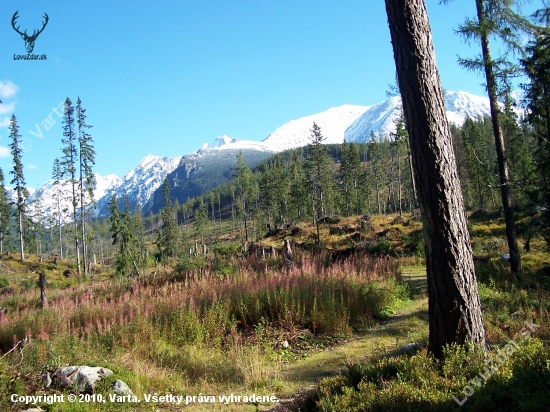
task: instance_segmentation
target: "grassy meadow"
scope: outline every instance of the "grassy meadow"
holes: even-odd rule
[[[183,407],[170,402],[145,402],[146,394],[194,396],[248,395],[274,396],[281,402],[191,402],[184,410],[303,410],[335,411],[492,410],[538,410],[550,389],[549,312],[549,257],[544,240],[532,234],[529,251],[522,256],[527,276],[520,282],[514,281],[500,256],[507,251],[503,240],[504,220],[498,216],[484,215],[469,219],[488,342],[493,354],[510,339],[518,340],[518,349],[459,407],[452,397],[463,400],[463,388],[486,367],[486,360],[474,349],[449,347],[444,361],[435,361],[423,350],[403,355],[399,348],[410,342],[427,343],[427,313],[421,223],[412,216],[374,216],[369,226],[360,228],[357,216],[322,226],[322,250],[314,248],[314,227],[306,223],[259,240],[266,252],[242,253],[233,241],[238,235],[230,232],[204,256],[154,265],[134,277],[115,277],[112,267],[97,265],[93,278],[75,276],[73,262],[62,260],[56,264],[32,255],[24,264],[12,256],[0,256],[0,307],[8,310],[0,319],[0,410],[26,410],[25,405],[11,402],[11,395],[70,394],[72,389],[44,388],[44,376],[65,365],[107,366],[115,375],[98,383],[96,394],[108,396],[113,379],[125,381],[141,402],[38,403],[42,411],[88,411],[179,410]],[[293,239],[293,258],[290,264],[281,253],[269,254],[270,246],[282,251],[284,239]],[[38,274],[46,273],[48,306],[41,309]],[[529,339],[518,339],[525,319],[540,325]],[[62,274],[72,269],[69,278]]]

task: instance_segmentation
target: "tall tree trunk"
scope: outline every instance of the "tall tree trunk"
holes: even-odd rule
[[[85,219],[85,215],[84,211],[81,211],[81,226],[82,248],[82,254],[84,270],[84,273],[88,273],[88,258],[86,236],[86,231],[87,231]],[[82,205],[80,209],[83,209]]]
[[[447,344],[455,342],[461,344],[469,342],[485,347],[485,336],[480,303],[478,295],[472,254],[460,183],[444,103],[439,74],[436,67],[431,32],[424,0],[385,0],[403,106],[413,159],[416,184],[423,222],[425,244],[429,303],[429,352],[441,358],[443,347]]]
[[[81,228],[82,250],[82,254],[84,270],[84,274],[88,272],[87,267],[87,261],[86,238],[85,214],[84,201],[84,194],[83,179],[83,175],[82,164],[80,167],[80,187],[79,191],[80,201],[80,216]]]
[[[20,254],[20,258],[23,263],[24,261],[24,249],[23,228],[23,218],[22,213],[20,210],[18,213],[18,232],[19,238]],[[21,198],[21,194],[19,197]]]
[[[62,235],[62,225],[61,227],[62,222],[61,218],[61,214],[60,197],[59,199],[60,193],[59,189],[56,184],[56,191],[57,209],[59,236],[59,253],[60,259],[63,259]]]
[[[401,163],[401,159],[399,151],[399,140],[397,144],[398,166],[398,193],[399,199],[398,197],[399,205],[399,216],[403,216],[402,205],[402,184]]]
[[[500,115],[497,96],[497,86],[490,51],[488,35],[485,29],[487,22],[483,2],[483,0],[476,0],[476,5],[479,24],[482,29],[480,34],[483,59],[490,105],[499,172],[502,202],[504,210],[506,227],[506,233],[510,256],[510,261],[512,274],[519,279],[522,275],[521,260],[518,246],[514,214],[511,195],[511,191],[508,167],[506,157],[504,138],[499,119]]]
[[[72,188],[73,210],[73,230],[75,241],[75,249],[77,260],[77,273],[80,278],[81,275],[81,267],[80,252],[78,234],[78,230],[77,207],[77,199],[75,187],[74,178],[73,179]]]

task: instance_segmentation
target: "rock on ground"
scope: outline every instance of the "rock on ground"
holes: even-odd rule
[[[64,387],[75,387],[75,385],[79,392],[95,393],[95,383],[104,378],[110,377],[114,373],[109,369],[101,367],[79,366],[66,366],[59,369],[53,374],[57,385]]]
[[[123,396],[129,395],[132,396],[134,395],[132,391],[128,385],[124,382],[118,379],[113,382],[112,389],[115,394]]]

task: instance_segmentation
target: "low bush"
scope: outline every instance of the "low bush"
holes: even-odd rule
[[[547,409],[547,396],[550,383],[550,350],[536,338],[528,338],[517,343],[519,348],[501,363],[487,361],[482,352],[469,347],[453,345],[446,348],[443,359],[439,361],[427,355],[426,349],[411,357],[404,356],[374,360],[365,365],[349,365],[342,374],[321,381],[315,398],[317,409],[325,412],[356,411],[393,411],[397,412],[422,411],[486,411],[490,410],[507,411],[541,411]],[[495,349],[488,356],[494,360],[500,353]],[[497,368],[489,369],[492,364]]]

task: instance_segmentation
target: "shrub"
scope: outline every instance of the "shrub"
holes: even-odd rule
[[[4,276],[0,276],[0,289],[7,287],[9,287],[9,283],[8,279]]]
[[[401,236],[401,240],[406,251],[416,256],[424,257],[425,251],[424,239],[422,230],[414,230],[410,234]]]
[[[547,409],[547,393],[550,380],[550,368],[548,362],[550,351],[541,341],[535,338],[519,343],[519,349],[503,362],[487,380],[481,379],[480,386],[471,382],[482,373],[486,373],[486,360],[482,352],[470,346],[449,345],[445,348],[443,360],[438,361],[428,356],[425,350],[411,357],[403,356],[371,361],[365,365],[351,365],[340,375],[322,380],[319,385],[316,399],[318,408],[323,411],[394,411],[398,412],[411,411],[437,411],[446,410],[477,411],[484,410],[513,411],[520,410],[533,412]],[[463,390],[466,385],[475,388],[473,394],[466,399]],[[466,400],[461,407],[452,399],[453,394],[459,401]],[[490,356],[496,356],[496,351]]]
[[[387,239],[383,237],[382,237],[373,243],[370,249],[370,252],[374,254],[378,254],[387,255],[393,254],[394,250],[394,245]]]

